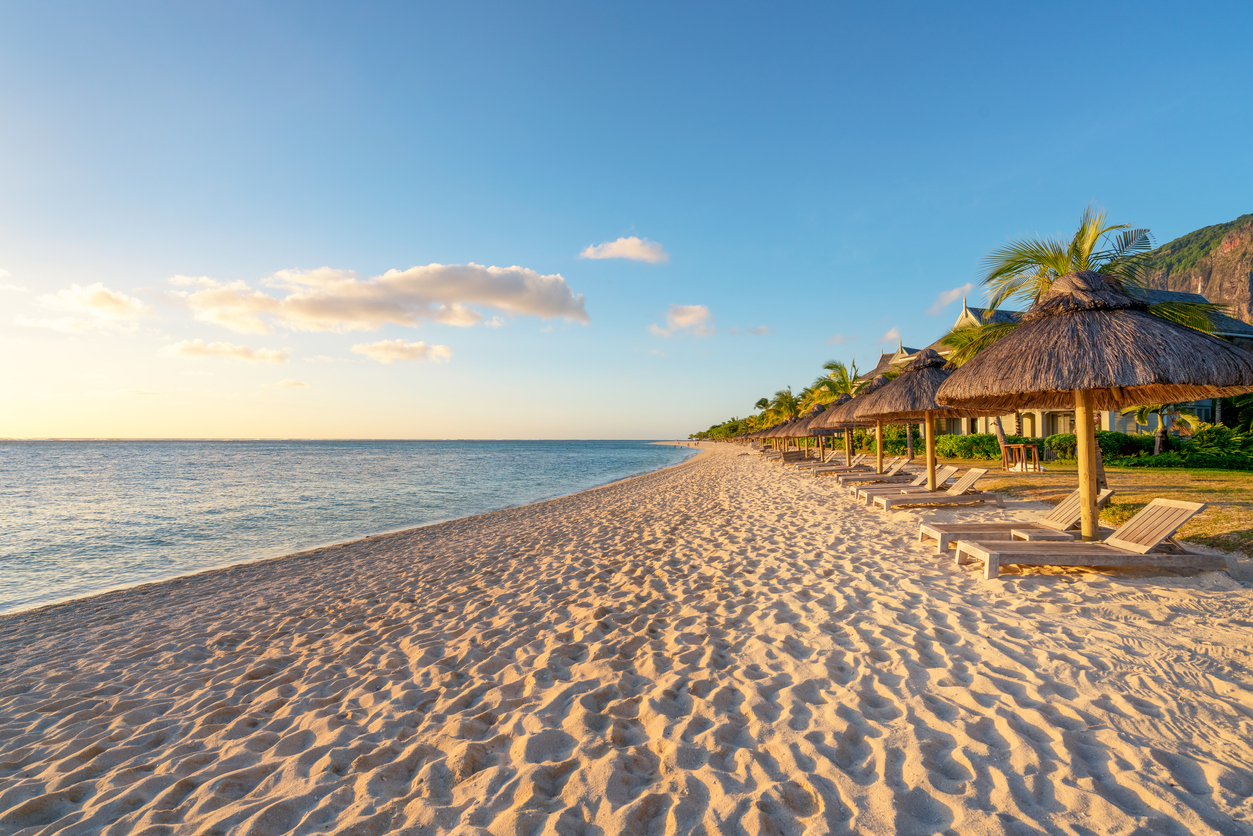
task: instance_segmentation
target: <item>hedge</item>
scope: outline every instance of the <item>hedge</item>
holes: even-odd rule
[[[1115,457],[1152,455],[1154,446],[1154,435],[1131,435],[1120,432],[1097,430],[1095,434],[1106,462]],[[1060,458],[1073,460],[1077,455],[1077,439],[1074,433],[1055,434],[1044,439],[1044,444]],[[1168,435],[1165,451],[1179,450],[1180,440]]]
[[[939,435],[936,440],[936,450],[938,456],[950,458],[997,460],[1001,459],[1001,450],[996,434],[973,434],[969,435]],[[1010,435],[1005,438],[1008,444],[1025,444],[1039,446],[1041,440]]]

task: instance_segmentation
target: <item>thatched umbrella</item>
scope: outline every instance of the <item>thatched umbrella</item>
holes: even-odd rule
[[[854,414],[865,398],[889,383],[885,376],[880,375],[860,387],[855,395],[838,406],[828,408],[822,419],[822,426],[828,428],[844,428],[846,443],[846,455],[851,458],[851,429],[855,427],[866,427],[873,423],[876,427],[877,471],[883,473],[882,421],[870,422],[857,419]]]
[[[851,440],[850,429],[852,425],[842,423],[835,420],[837,411],[852,400],[850,395],[842,393],[833,401],[827,404],[824,413],[814,419],[810,426],[818,432],[827,433],[841,432],[844,436],[845,444],[846,462],[851,460]]]
[[[896,378],[867,397],[859,399],[860,404],[855,410],[855,417],[861,420],[878,420],[915,422],[922,421],[926,429],[926,462],[929,490],[936,490],[935,418],[940,417],[981,417],[1002,414],[996,411],[967,409],[940,406],[936,401],[936,393],[953,372],[945,368],[946,360],[934,349],[924,349],[913,357]]]
[[[796,423],[791,427],[789,432],[791,437],[796,438],[806,438],[806,450],[808,447],[808,441],[810,437],[815,437],[815,433],[811,428],[814,421],[824,412],[826,407],[821,404],[817,404],[797,419]]]
[[[1055,279],[1049,291],[1024,315],[1022,324],[955,371],[936,393],[940,405],[995,410],[1003,414],[1023,408],[1075,408],[1078,449],[1083,538],[1098,537],[1094,412],[1155,403],[1174,403],[1253,392],[1253,354],[1217,338],[1148,313],[1146,302],[1130,295],[1116,277],[1083,270]]]

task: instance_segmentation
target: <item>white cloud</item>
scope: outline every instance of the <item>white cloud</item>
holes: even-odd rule
[[[900,336],[899,327],[894,326],[885,332],[879,340],[880,344],[896,342],[899,342],[901,338]]]
[[[733,335],[765,336],[773,333],[773,329],[766,326],[758,326],[753,328],[734,328],[729,329],[729,333]]]
[[[292,379],[285,379],[272,385],[273,388],[309,388],[308,384],[298,380]]]
[[[841,345],[850,344],[856,341],[858,335],[852,334],[847,336],[837,333],[835,336],[827,340],[826,343],[832,345]]]
[[[491,319],[484,322],[484,327],[495,328],[499,328],[506,322],[501,316],[493,316]]]
[[[11,274],[7,271],[3,269],[0,269],[0,291],[29,292],[27,288],[12,284],[8,284],[4,280],[11,278]]]
[[[447,362],[452,356],[452,350],[444,345],[436,345],[428,346],[424,341],[408,342],[402,339],[397,339],[367,344],[354,345],[351,350],[381,363],[388,364],[398,360],[415,361]]]
[[[220,357],[250,362],[283,363],[288,361],[290,350],[256,349],[224,342],[207,343],[200,339],[182,341],[162,348],[160,352],[162,356],[174,358]]]
[[[471,263],[466,265],[433,264],[388,272],[368,280],[358,280],[354,272],[323,267],[312,271],[281,270],[262,283],[282,293],[277,296],[258,290],[241,281],[223,283],[206,277],[175,276],[171,283],[192,289],[181,292],[196,319],[246,333],[270,333],[276,325],[292,330],[345,332],[375,330],[387,324],[418,326],[423,320],[468,327],[485,320],[475,306],[498,310],[509,315],[525,315],[589,323],[583,296],[574,294],[561,274],[542,275],[531,269],[515,266],[500,268]]]
[[[633,236],[631,237],[621,237],[616,240],[586,247],[580,254],[581,259],[600,259],[621,258],[652,263],[666,262],[670,258],[660,243]]]
[[[968,295],[973,289],[973,283],[966,283],[964,285],[944,291],[938,294],[934,302],[927,311],[927,315],[938,315],[942,313],[944,308],[953,302]]]
[[[84,287],[76,283],[54,294],[45,294],[35,300],[36,304],[47,309],[63,312],[64,316],[48,319],[33,318],[20,315],[14,319],[16,324],[29,327],[40,327],[68,333],[73,332],[95,330],[131,332],[135,330],[138,320],[153,314],[153,308],[141,300],[107,288],[98,282]]]
[[[655,324],[649,324],[648,329],[649,333],[659,337],[669,337],[688,329],[693,336],[702,337],[712,336],[715,332],[713,321],[713,316],[707,307],[703,305],[685,305],[671,304],[667,312],[665,329]]]

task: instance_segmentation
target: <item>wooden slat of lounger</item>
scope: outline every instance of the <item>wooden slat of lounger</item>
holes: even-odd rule
[[[1192,554],[1139,554],[1099,543],[1081,542],[1032,542],[1016,541],[988,543],[961,541],[954,561],[964,565],[971,556],[985,561],[985,578],[994,579],[998,575],[1000,565],[1131,566],[1154,566],[1164,568],[1221,569],[1226,566],[1225,558],[1218,556]]]
[[[994,502],[1000,507],[1004,507],[1004,499],[998,494],[987,492],[981,492],[957,496],[951,496],[946,494],[934,495],[906,495],[894,496],[880,495],[873,498],[873,506],[883,506],[885,511],[899,505],[926,506],[973,504],[987,502]]]
[[[1111,546],[1142,554],[1148,553],[1176,532],[1178,528],[1206,508],[1205,504],[1157,498],[1151,501],[1148,506],[1103,541]]]
[[[1060,503],[1045,517],[1038,521],[1043,526],[1059,531],[1065,531],[1080,524],[1081,516],[1080,500],[1078,489],[1069,495]],[[1113,489],[1104,489],[1098,495],[1097,507],[1101,508],[1105,506],[1114,493]]]
[[[969,490],[975,483],[979,479],[988,472],[986,469],[972,468],[951,486],[947,492],[948,496],[960,496]]]
[[[872,496],[881,494],[890,495],[898,495],[902,493],[914,493],[911,488],[923,488],[923,492],[927,492],[924,486],[927,476],[925,471],[908,486],[904,488],[896,484],[881,485],[875,484],[854,487],[853,492],[858,499],[865,499],[868,505]],[[945,466],[937,471],[936,476],[937,487],[943,486],[957,471],[957,467]]]

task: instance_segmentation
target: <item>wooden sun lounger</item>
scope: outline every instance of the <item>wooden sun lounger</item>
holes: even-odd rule
[[[868,472],[871,465],[864,461],[860,461],[855,457],[854,464],[842,466],[838,465],[823,465],[809,469],[815,477],[820,474],[844,474],[856,472]],[[864,459],[866,454],[858,454]]]
[[[866,458],[866,454],[859,454],[854,456],[850,463],[846,465],[839,465],[835,464],[829,459],[823,463],[818,461],[801,463],[796,466],[799,468],[825,467],[839,468],[837,467],[854,467],[859,465]]]
[[[1147,566],[1164,568],[1223,569],[1227,564],[1223,557],[1186,553],[1181,554],[1157,551],[1183,524],[1206,508],[1205,504],[1157,498],[1153,500],[1143,509],[1101,542],[1055,541],[1010,541],[1004,542],[958,541],[955,560],[959,565],[967,563],[972,557],[985,561],[985,579],[998,577],[1000,565]]]
[[[882,485],[878,484],[871,484],[864,486],[855,486],[851,489],[858,499],[864,501],[866,505],[870,505],[874,496],[881,495],[899,495],[903,493],[933,493],[926,488],[927,474],[924,469],[909,485],[904,487],[899,484]],[[936,471],[937,492],[957,472],[958,468],[953,466],[945,466]]]
[[[908,458],[901,457],[894,464],[883,473],[866,472],[858,473],[848,473],[837,477],[838,484],[843,487],[861,483],[880,482],[895,476],[908,464]]]
[[[988,469],[972,468],[946,491],[942,493],[929,493],[922,495],[901,493],[892,495],[886,494],[875,496],[872,501],[872,507],[882,507],[886,512],[900,505],[932,506],[979,503],[990,501],[995,502],[998,507],[1004,508],[1003,498],[997,494],[985,492],[970,492],[977,481],[988,473]]]
[[[874,484],[869,485],[868,487],[877,489],[881,488],[903,490],[908,487],[918,487],[926,484],[926,468],[917,473],[909,472],[900,472],[893,476],[881,475]],[[852,484],[850,495],[857,496],[862,489],[860,485]],[[951,468],[949,475],[956,472],[956,468]],[[943,468],[937,469],[938,474]]]
[[[924,523],[920,525],[919,534],[920,543],[933,538],[936,542],[936,555],[943,555],[957,540],[966,539],[982,541],[1025,540],[1037,540],[1048,539],[1057,540],[1074,539],[1068,532],[1079,525],[1081,514],[1079,493],[1076,489],[1044,517],[1034,522],[952,523]],[[1106,506],[1115,491],[1106,489],[1098,494],[1098,508]]]

